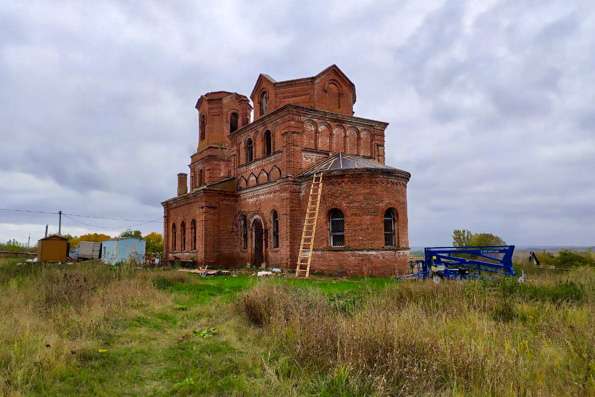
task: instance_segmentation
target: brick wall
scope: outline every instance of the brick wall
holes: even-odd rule
[[[359,269],[367,274],[385,274],[390,269],[406,269],[407,259],[401,259],[409,249],[408,232],[406,178],[387,172],[378,172],[363,170],[351,170],[347,172],[338,170],[323,177],[323,187],[314,247],[320,249],[312,260],[312,270],[327,272],[335,267],[343,269],[347,272],[354,272]],[[330,243],[328,214],[332,208],[338,209],[344,214],[345,244],[342,248],[331,247]],[[397,245],[393,247],[384,247],[384,214],[388,208],[395,208],[397,215],[395,233]],[[301,233],[310,185],[309,181],[302,185],[301,192],[303,206],[297,219]],[[376,262],[363,269],[366,259],[375,258]]]
[[[313,256],[312,261],[311,272],[331,275],[344,276],[362,275],[367,276],[392,276],[398,274],[404,274],[408,272],[408,251],[384,250],[351,250],[347,251],[341,250],[336,251],[332,250],[315,250]]]

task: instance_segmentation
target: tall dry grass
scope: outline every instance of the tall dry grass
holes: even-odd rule
[[[41,378],[60,371],[75,361],[83,352],[101,347],[102,340],[114,328],[115,320],[134,315],[137,311],[148,306],[158,306],[168,303],[170,298],[154,288],[150,277],[127,266],[112,268],[101,264],[85,263],[71,266],[45,265],[23,265],[9,264],[0,268],[0,311],[2,318],[0,322],[0,395],[14,396],[25,395],[39,387]]]
[[[580,269],[563,277],[550,276],[521,285],[512,280],[493,282],[447,282],[437,285],[430,282],[406,282],[369,296],[361,307],[348,314],[337,310],[323,294],[269,283],[261,283],[243,297],[240,305],[249,320],[270,335],[274,347],[294,357],[297,362],[313,373],[321,372],[329,374],[349,373],[344,379],[371,394],[384,395],[429,395],[458,393],[480,395],[591,395],[595,392],[594,371],[595,367],[593,305],[593,269]]]

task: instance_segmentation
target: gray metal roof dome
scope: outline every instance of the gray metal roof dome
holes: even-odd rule
[[[309,176],[315,173],[345,170],[382,170],[397,173],[404,173],[407,178],[411,177],[408,172],[392,167],[384,165],[372,159],[354,155],[350,155],[341,153],[337,153],[317,163],[302,173],[301,176]]]

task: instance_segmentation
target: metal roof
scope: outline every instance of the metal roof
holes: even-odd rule
[[[357,169],[372,170],[382,170],[403,173],[407,172],[396,168],[384,165],[372,159],[366,158],[360,156],[337,153],[319,162],[309,169],[305,171],[302,175],[307,176],[320,172],[325,172],[339,170],[353,170]]]

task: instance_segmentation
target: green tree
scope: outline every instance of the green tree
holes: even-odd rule
[[[131,230],[129,229],[121,233],[119,237],[124,238],[134,238],[143,239],[142,234],[140,230]]]
[[[505,241],[497,235],[490,233],[472,233],[471,231],[462,229],[457,229],[453,231],[452,239],[453,237],[453,246],[457,247],[468,246],[487,246],[506,245]]]
[[[80,241],[99,242],[105,241],[111,239],[111,236],[101,233],[87,233],[89,234],[84,234],[80,236],[64,236],[68,238],[70,246],[74,248],[80,244]]]
[[[476,246],[491,246],[506,245],[505,241],[497,235],[489,233],[480,233],[476,234],[473,234],[471,241],[471,245]]]
[[[453,242],[453,246],[458,247],[464,246],[468,246],[470,245],[473,234],[469,230],[461,229],[455,229],[452,236]]]
[[[147,254],[161,254],[163,251],[163,238],[161,234],[156,232],[148,233],[144,238],[146,242],[146,250]]]
[[[25,251],[26,249],[25,245],[19,242],[15,239],[11,239],[6,242],[6,244],[4,244],[0,243],[0,250],[4,251],[8,251],[15,252]]]

